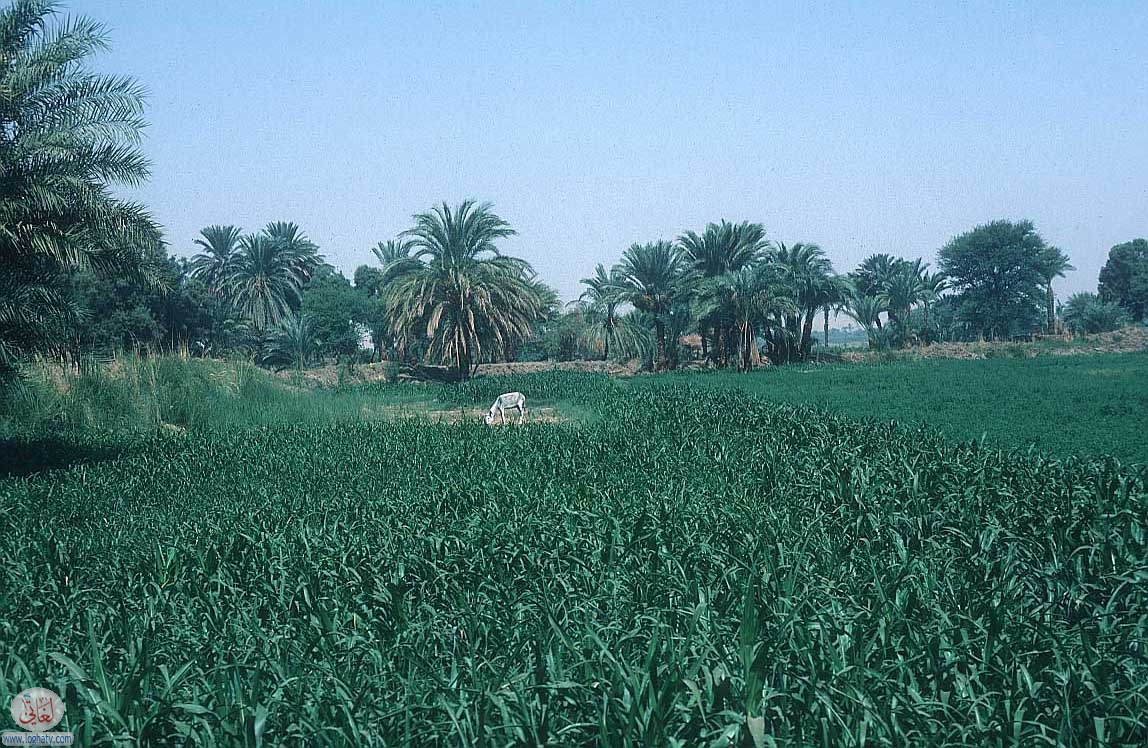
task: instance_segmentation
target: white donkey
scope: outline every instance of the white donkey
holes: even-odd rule
[[[505,410],[516,409],[520,412],[520,424],[524,422],[526,413],[525,398],[523,394],[519,392],[512,392],[499,395],[485,416],[485,423],[489,425],[494,423],[497,414],[501,419],[502,424],[506,423]]]

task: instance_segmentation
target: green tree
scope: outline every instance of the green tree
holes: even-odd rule
[[[531,333],[533,323],[544,316],[552,299],[535,279],[533,270],[526,261],[500,254],[495,242],[515,233],[508,223],[492,212],[490,204],[476,204],[468,199],[453,209],[447,203],[415,216],[415,226],[403,235],[411,240],[414,254],[387,264],[383,279],[387,324],[403,345],[422,338],[428,342],[427,354],[436,361],[451,366],[459,378],[468,378],[483,358],[503,354]]]
[[[1134,321],[1139,322],[1148,318],[1148,239],[1141,238],[1113,246],[1110,250],[1108,258],[1099,275],[1098,293],[1102,300],[1118,304],[1125,309]]]
[[[656,347],[655,369],[662,370],[669,368],[667,330],[675,319],[681,320],[682,311],[674,307],[689,299],[692,276],[688,268],[688,259],[678,247],[665,240],[645,244],[634,244],[625,251],[617,270],[621,285],[621,298],[646,315],[654,332]]]
[[[161,245],[160,230],[142,206],[113,196],[113,185],[138,186],[148,175],[148,164],[138,148],[143,123],[143,90],[129,78],[96,74],[87,66],[90,55],[108,48],[103,26],[82,16],[53,25],[57,5],[49,0],[16,0],[0,10],[0,175],[0,375],[1,379],[13,375],[18,358],[29,351],[54,348],[76,321],[76,310],[64,292],[69,273],[79,270],[105,277],[124,273],[152,279],[158,275],[144,252]]]
[[[975,228],[952,239],[939,253],[940,268],[949,278],[952,289],[956,291],[960,317],[967,322],[974,334],[990,338],[1026,333],[1040,327],[1044,314],[1046,282],[1043,271],[1047,246],[1030,221],[1013,222],[998,220]]]
[[[927,345],[932,341],[933,337],[929,319],[930,307],[935,304],[941,299],[944,292],[948,287],[948,278],[942,273],[930,273],[924,268],[920,274],[921,298],[923,310],[923,341]]]
[[[356,292],[348,279],[329,264],[319,268],[303,290],[299,312],[310,320],[318,346],[318,353],[322,356],[344,356],[358,353],[360,341],[360,325],[368,322],[370,300],[366,295]]]

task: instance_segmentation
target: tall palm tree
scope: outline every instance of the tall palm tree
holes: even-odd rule
[[[811,345],[813,323],[819,309],[823,306],[822,293],[827,284],[827,280],[833,273],[832,265],[820,247],[814,244],[798,243],[791,246],[779,243],[773,251],[771,262],[780,269],[781,278],[788,286],[790,296],[794,299],[796,306],[794,311],[785,315],[785,361],[808,357]]]
[[[467,200],[453,209],[445,203],[415,217],[415,226],[402,235],[411,240],[413,255],[390,262],[384,271],[385,302],[388,325],[402,340],[428,339],[428,356],[453,367],[458,378],[468,378],[483,357],[503,353],[530,334],[533,323],[544,315],[547,302],[530,266],[526,261],[499,254],[496,242],[515,233],[508,223],[493,212],[490,205]]]
[[[924,291],[921,276],[921,261],[917,259],[915,263],[904,261],[898,264],[892,274],[886,281],[878,297],[883,302],[891,320],[896,326],[900,333],[902,347],[907,344],[908,338],[911,308],[923,299]]]
[[[1056,277],[1063,277],[1065,273],[1076,269],[1070,262],[1066,254],[1058,248],[1053,246],[1048,246],[1041,253],[1039,270],[1046,287],[1047,303],[1046,333],[1055,334],[1057,328],[1055,298],[1052,284]]]
[[[108,47],[104,27],[84,17],[73,17],[53,26],[57,5],[49,0],[17,0],[0,7],[0,175],[0,364],[0,379],[14,374],[17,359],[29,350],[50,348],[64,336],[76,310],[61,291],[65,275],[78,268],[102,274],[131,274],[157,281],[159,271],[147,257],[161,244],[160,229],[140,205],[113,196],[112,185],[138,186],[148,177],[148,163],[137,147],[143,122],[143,90],[129,78],[94,74],[85,64],[90,55]]]
[[[577,300],[585,307],[584,317],[589,324],[587,331],[589,339],[596,341],[601,340],[604,360],[609,360],[611,345],[618,337],[621,320],[618,310],[623,301],[622,279],[616,266],[609,274],[601,263],[595,267],[595,276],[580,281],[586,288]]]
[[[745,222],[734,224],[723,220],[719,224],[709,223],[701,236],[689,230],[678,237],[678,245],[691,264],[697,276],[702,279],[711,279],[752,266],[760,261],[765,246],[764,229],[760,224]],[[731,344],[737,344],[728,308],[718,305],[697,320],[702,344],[703,356],[709,356],[712,341],[712,360],[716,365],[725,366],[733,352],[729,350]]]
[[[204,250],[191,258],[189,265],[191,275],[201,281],[216,294],[220,293],[238,257],[242,230],[234,226],[211,225],[200,230],[201,238],[195,240],[195,244]]]
[[[312,260],[299,255],[289,246],[274,240],[265,234],[242,236],[236,258],[223,284],[223,291],[239,312],[251,321],[257,333],[263,333],[300,304],[302,288],[312,271]]]
[[[692,276],[688,271],[687,259],[680,249],[668,241],[662,240],[646,244],[634,244],[624,252],[617,270],[621,283],[621,297],[636,309],[648,315],[654,330],[656,345],[655,369],[662,370],[668,368],[667,349],[667,325],[676,304],[680,304],[688,298],[688,283]]]
[[[298,225],[292,222],[280,222],[270,222],[263,230],[263,235],[278,247],[279,251],[295,265],[305,282],[310,279],[312,273],[323,263],[323,259],[318,252],[318,248],[302,231]]]

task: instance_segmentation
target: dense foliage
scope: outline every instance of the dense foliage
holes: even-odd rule
[[[148,164],[137,147],[143,126],[143,91],[132,79],[94,74],[89,67],[89,57],[107,47],[104,28],[82,16],[53,25],[57,5],[49,0],[17,0],[0,8],[0,268],[0,381],[12,375],[18,358],[30,351],[56,349],[80,314],[66,290],[70,274],[82,270],[98,276],[152,275],[143,251],[160,245],[159,229],[141,206],[113,196],[114,185],[138,186],[148,175]]]
[[[934,433],[828,417],[676,382],[634,390],[601,378],[551,376],[538,385],[553,397],[579,398],[606,416],[588,423],[489,429],[472,420],[455,426],[408,421],[202,432],[157,441],[131,456],[1,484],[4,532],[23,539],[5,556],[0,689],[14,693],[29,682],[48,684],[69,703],[65,724],[84,745],[119,741],[268,744],[700,745],[1137,744],[1148,740],[1145,712],[1146,490],[1143,480],[1109,460],[1051,460],[1039,455],[943,444]],[[523,381],[480,380],[456,397],[477,402]]]
[[[1148,315],[1148,240],[1141,238],[1111,247],[1107,261],[1100,273],[1098,291],[1100,296],[1105,302],[1120,304],[1135,321],[1144,321]]]

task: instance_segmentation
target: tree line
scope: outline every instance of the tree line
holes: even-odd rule
[[[190,260],[169,255],[160,228],[144,207],[116,196],[113,187],[138,185],[148,177],[148,163],[138,147],[144,123],[142,90],[128,78],[93,73],[86,60],[108,43],[101,25],[81,17],[52,26],[56,6],[47,0],[18,0],[0,10],[0,367],[0,378],[10,378],[28,355],[75,357],[133,347],[149,350],[185,350],[198,355],[247,355],[268,366],[302,366],[323,358],[357,357],[443,364],[465,378],[482,362],[528,358],[639,358],[655,370],[673,369],[687,357],[748,371],[761,357],[777,364],[809,359],[814,350],[818,322],[826,346],[831,315],[846,315],[863,327],[872,348],[927,345],[939,340],[1001,339],[1038,332],[1097,332],[1144,320],[1148,310],[1148,241],[1139,239],[1112,247],[1095,294],[1076,294],[1058,306],[1051,283],[1072,268],[1064,251],[1046,244],[1029,221],[986,223],[954,238],[938,251],[936,271],[920,260],[875,253],[850,272],[838,273],[819,245],[770,241],[761,223],[719,221],[669,240],[632,244],[612,266],[598,265],[578,300],[565,307],[526,261],[500,253],[498,243],[515,232],[487,203],[443,204],[414,216],[411,228],[373,248],[373,260],[348,279],[331,266],[298,225],[281,220],[247,235],[232,225],[203,228]],[[370,337],[371,352],[360,352],[361,338]]]

